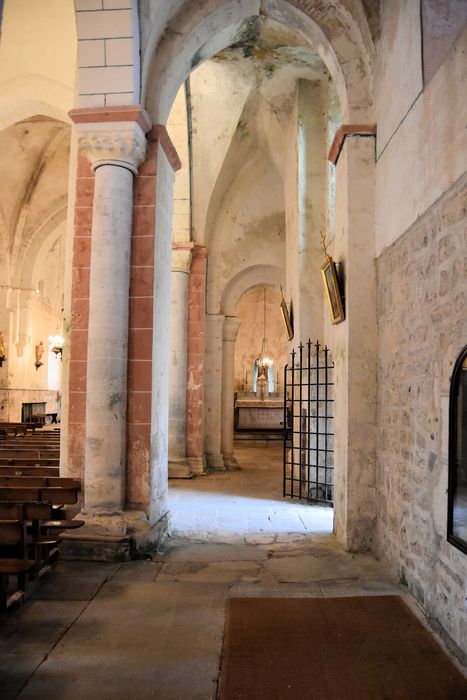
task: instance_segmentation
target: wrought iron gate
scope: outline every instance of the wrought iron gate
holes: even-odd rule
[[[283,446],[283,496],[304,499],[311,503],[333,506],[334,437],[333,430],[334,409],[333,372],[334,364],[331,360],[328,347],[309,341],[305,345],[300,344],[297,352],[293,350],[290,363],[284,368],[284,423]]]

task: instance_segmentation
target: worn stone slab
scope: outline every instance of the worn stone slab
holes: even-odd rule
[[[320,586],[324,597],[362,596],[399,594],[404,593],[404,589],[395,582],[389,579],[378,580],[352,579],[353,580],[331,581],[321,582]]]
[[[286,556],[270,558],[264,565],[279,581],[288,582],[300,582],[350,578],[356,578],[377,568],[376,564],[368,562],[367,568],[355,558],[350,555],[338,555],[332,554],[323,556],[313,556],[307,555],[291,557]]]
[[[2,700],[13,700],[18,697],[18,693],[27,682],[35,670],[44,659],[44,655],[40,654],[33,655],[27,654],[0,654],[0,693]]]
[[[35,599],[50,600],[91,600],[106,580],[110,579],[119,570],[120,564],[116,563],[88,562],[65,562],[59,561],[45,576],[40,587],[35,595]]]
[[[301,584],[280,584],[276,582],[274,585],[265,585],[261,583],[253,585],[242,583],[232,585],[229,590],[229,597],[235,598],[238,597],[260,597],[296,598],[323,597],[322,588],[319,584],[315,583]]]
[[[173,544],[169,542],[165,552],[164,560],[168,562],[215,562],[238,561],[264,561],[267,557],[267,553],[253,546],[208,543],[204,544],[194,544],[187,542],[180,542],[174,541]]]
[[[134,698],[209,700],[216,697],[224,619],[224,609],[227,587],[223,585],[179,583],[136,582],[110,581],[99,593],[72,628],[44,662],[19,696],[23,700],[80,700],[98,697],[102,700],[126,700]]]
[[[245,534],[245,541],[246,543],[255,545],[259,544],[266,545],[274,543],[276,540],[276,535],[273,533],[259,533],[255,534]]]
[[[60,639],[66,631],[74,622],[86,606],[87,601],[52,601],[32,600],[22,606],[2,624],[0,638],[0,659],[9,654],[18,654],[35,656],[47,654]],[[2,676],[0,672],[0,688],[2,681]]]
[[[243,561],[222,561],[220,562],[203,563],[187,562],[175,562],[164,565],[158,577],[158,581],[162,582],[173,581],[185,581],[207,583],[231,583],[242,581],[255,582],[259,580],[259,576],[261,564],[259,562]]]
[[[122,580],[143,582],[155,580],[162,567],[162,563],[155,562],[150,560],[135,560],[127,563],[123,563],[113,578],[114,581]]]
[[[0,655],[0,660],[4,655],[13,654],[18,654],[36,656],[40,655],[45,656],[54,646],[66,632],[67,627],[58,625],[48,626],[41,623],[33,622],[30,624],[25,624],[20,627],[1,648]],[[0,675],[0,685],[1,683],[1,673]]]
[[[72,601],[74,600],[62,601],[42,600],[36,597],[20,607],[18,611],[19,625],[25,625],[29,626],[33,623],[36,623],[47,626],[52,626],[56,625],[64,627],[70,626],[86,606],[86,601]]]

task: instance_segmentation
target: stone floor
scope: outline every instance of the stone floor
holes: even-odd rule
[[[202,540],[231,541],[248,541],[257,533],[281,533],[292,532],[306,534],[320,534],[333,532],[333,512],[331,508],[305,505],[295,499],[283,499],[282,494],[282,443],[262,441],[258,447],[238,443],[235,451],[241,470],[215,474],[191,480],[170,480],[169,485],[169,506],[172,517],[172,526],[174,534]]]
[[[416,611],[415,603],[370,554],[352,555],[342,551],[331,533],[323,533],[319,528],[329,528],[329,513],[305,516],[303,521],[287,507],[282,508],[265,488],[264,460],[252,452],[252,475],[223,475],[233,486],[228,518],[224,516],[228,490],[220,475],[174,485],[170,496],[181,511],[175,510],[174,527],[178,534],[166,541],[163,550],[151,558],[121,564],[58,562],[44,578],[38,592],[20,608],[8,612],[0,620],[0,699],[43,700],[125,700],[153,698],[160,700],[215,700],[221,664],[225,603],[228,597],[248,596],[315,597],[400,593]],[[240,511],[248,507],[248,493],[243,488],[250,477],[261,485],[261,494],[249,493],[258,501],[266,501],[261,515],[235,513],[232,498]],[[188,526],[183,510],[185,504],[196,505],[201,514],[194,523],[201,541],[179,536]],[[209,497],[209,483],[217,486],[213,497]],[[285,532],[292,522],[300,531]],[[248,472],[248,452],[242,458]],[[269,526],[274,515],[276,531]],[[239,522],[245,530],[234,532]],[[204,497],[194,501],[196,492]]]

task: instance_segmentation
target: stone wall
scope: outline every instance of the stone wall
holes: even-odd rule
[[[446,542],[447,500],[448,399],[452,367],[467,338],[466,290],[466,241],[467,179],[465,175],[420,218],[410,229],[378,258],[379,368],[378,400],[377,551],[403,581],[430,615],[438,620],[457,644],[467,651],[467,615],[466,604],[467,556]]]

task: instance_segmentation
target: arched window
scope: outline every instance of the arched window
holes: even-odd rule
[[[450,399],[449,432],[449,473],[448,496],[448,541],[467,554],[467,346],[465,346],[458,358],[454,367],[451,384]]]

